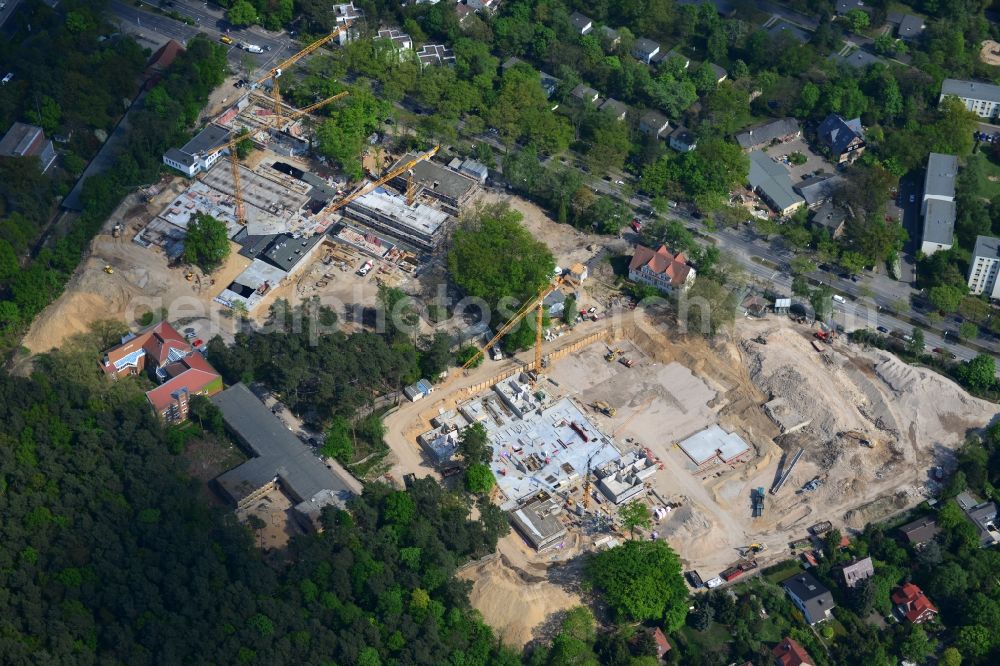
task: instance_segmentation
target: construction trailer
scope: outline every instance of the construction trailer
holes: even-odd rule
[[[762,516],[764,508],[764,487],[758,487],[752,491],[751,495],[752,503],[752,516],[755,518]]]

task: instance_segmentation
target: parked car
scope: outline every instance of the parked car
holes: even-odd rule
[[[233,39],[226,35],[222,35],[221,37],[220,35],[220,41],[225,44],[230,45],[234,43]]]
[[[889,329],[887,327],[883,326],[877,326],[877,331],[884,334],[888,334],[889,333]]]
[[[13,79],[14,75],[11,71],[4,76],[2,80],[2,84],[6,85],[7,83]]]

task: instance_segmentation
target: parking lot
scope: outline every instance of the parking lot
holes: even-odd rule
[[[836,169],[833,165],[820,155],[814,152],[809,146],[804,137],[800,137],[770,148],[766,152],[771,156],[780,159],[791,155],[797,152],[807,157],[805,164],[797,165],[782,161],[784,166],[788,169],[792,183],[796,184],[805,178],[816,175],[816,172],[827,173],[835,173]]]

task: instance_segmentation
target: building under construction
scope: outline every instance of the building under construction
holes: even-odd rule
[[[437,247],[443,235],[449,215],[430,206],[417,202],[408,205],[406,197],[380,187],[370,192],[357,197],[345,206],[343,210],[346,216],[378,232],[385,234],[419,250],[432,251]]]
[[[519,384],[519,391],[498,384],[491,393],[461,405],[460,412],[470,423],[481,422],[486,429],[493,445],[493,456],[490,465],[505,499],[501,507],[510,510],[542,491],[554,495],[568,495],[573,488],[583,484],[589,467],[595,469],[621,459],[621,453],[611,438],[601,433],[574,402],[566,398],[547,405],[540,403],[527,385]]]
[[[441,209],[454,216],[460,215],[479,189],[477,181],[444,165],[429,160],[425,160],[416,164],[412,169],[412,184],[415,189],[413,196],[418,200],[425,195],[435,200]],[[400,191],[407,191],[410,181],[410,173],[404,173],[389,182]],[[407,153],[391,169],[395,169],[418,157],[416,153]]]

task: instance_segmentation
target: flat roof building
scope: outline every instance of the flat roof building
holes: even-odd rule
[[[296,510],[305,515],[319,515],[314,509],[325,505],[344,506],[347,500],[359,492],[360,484],[346,472],[332,470],[303,443],[241,382],[210,398],[222,414],[228,429],[253,457],[248,461],[218,476],[216,482],[238,508],[244,508],[274,488],[281,488],[297,505]]]
[[[412,171],[416,190],[415,197],[426,195],[437,200],[442,210],[457,217],[478,191],[478,182],[443,165],[431,160],[422,160],[413,166]],[[402,174],[392,180],[391,184],[400,191],[406,191],[408,178],[407,174]],[[395,169],[418,157],[417,153],[407,153],[389,169]]]
[[[354,199],[343,209],[347,216],[379,232],[395,238],[420,250],[431,251],[438,246],[449,215],[444,212],[420,203],[407,205],[405,196],[392,193],[380,187]]]
[[[222,146],[228,141],[230,130],[210,122],[206,127],[180,148],[169,148],[162,158],[165,164],[191,177],[202,171],[206,171],[211,168],[226,151],[220,150],[208,155],[212,151]]]
[[[1000,86],[981,82],[953,79],[945,79],[942,83],[941,94],[939,98],[939,102],[949,97],[957,98],[971,111],[984,118],[996,118],[1000,112]]]
[[[650,460],[643,454],[632,452],[619,459],[611,461],[596,469],[595,473],[599,480],[598,487],[609,500],[618,506],[641,497],[646,491],[645,481],[657,471],[656,463]]]
[[[903,40],[914,40],[919,38],[923,33],[926,27],[923,18],[912,14],[905,14],[899,24],[897,32],[898,37]]]
[[[971,258],[968,277],[968,284],[971,294],[976,295],[985,294],[990,298],[995,299],[1000,298],[1000,280],[996,279],[1000,271],[1000,238],[985,236],[978,236]]]
[[[728,433],[717,425],[713,425],[680,442],[679,446],[698,469],[706,469],[718,464],[732,464],[742,461],[745,456],[751,452],[751,447],[738,435],[734,433]]]
[[[567,533],[567,529],[559,517],[563,511],[559,503],[544,494],[529,501],[519,508],[510,511],[508,515],[511,523],[514,527],[529,543],[537,551],[542,551],[557,544]]]

